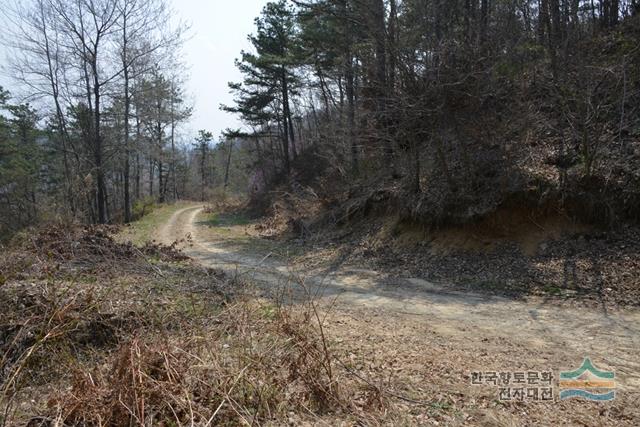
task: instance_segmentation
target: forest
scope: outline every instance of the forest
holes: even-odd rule
[[[207,148],[213,139],[211,132],[203,132],[199,139],[179,137],[180,127],[191,117],[192,109],[183,89],[185,76],[179,53],[188,25],[172,19],[170,6],[166,1],[144,0],[85,2],[51,1],[15,2],[4,12],[7,21],[15,31],[3,38],[13,55],[6,68],[20,90],[22,102],[13,100],[7,88],[3,88],[1,100],[2,116],[2,234],[6,235],[43,220],[69,219],[87,223],[115,223],[132,221],[149,203],[193,197],[212,182],[213,160]],[[195,172],[194,164],[201,164],[201,171]]]
[[[11,82],[0,88],[0,307],[7,307],[0,315],[0,426],[241,425],[638,425],[640,265],[640,0],[265,0],[249,34],[228,34],[245,41],[246,48],[235,53],[236,80],[224,83],[230,98],[205,100],[229,118],[229,127],[191,129],[197,111],[185,51],[195,34],[179,13],[187,4],[171,0],[1,0],[2,46],[9,53],[1,68]],[[514,373],[535,381],[517,389],[508,383]],[[578,399],[564,399],[565,388],[582,386]]]
[[[251,129],[244,141],[254,148],[254,176],[267,189],[287,180],[311,184],[328,206],[346,201],[339,193],[379,199],[372,202],[385,209],[398,210],[403,217],[431,225],[472,222],[511,202],[565,211],[586,221],[605,224],[638,219],[638,69],[638,3],[611,1],[455,1],[295,2],[270,4],[256,22],[257,30],[251,38],[254,50],[243,53],[237,65],[246,78],[230,87],[238,94],[235,106],[225,108],[240,114]]]
[[[89,223],[129,222],[144,202],[211,197],[215,188],[229,187],[229,167],[234,192],[249,193],[253,199],[265,199],[281,183],[308,185],[326,178],[326,203],[337,203],[344,194],[382,191],[378,195],[401,210],[403,215],[429,224],[474,220],[516,197],[538,205],[547,204],[602,223],[638,218],[638,98],[639,94],[638,5],[636,1],[342,1],[281,1],[268,4],[256,21],[250,49],[239,53],[236,64],[244,79],[230,84],[236,103],[220,107],[243,118],[243,129],[225,129],[219,143],[209,130],[185,139],[175,136],[193,110],[185,96],[178,52],[188,25],[172,22],[167,4],[156,0],[74,2],[45,0],[18,3],[7,15],[17,30],[5,40],[16,52],[8,69],[43,109],[13,101],[6,87],[2,93],[2,161],[3,235],[52,214]]]

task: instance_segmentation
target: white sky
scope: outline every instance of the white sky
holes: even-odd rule
[[[190,69],[190,77],[187,89],[193,98],[195,110],[190,125],[194,134],[200,129],[207,129],[217,135],[226,128],[241,127],[236,117],[219,110],[219,104],[232,104],[232,97],[229,93],[228,82],[241,80],[241,76],[234,65],[234,59],[239,57],[241,50],[249,47],[247,36],[254,31],[254,20],[268,0],[171,0],[180,17],[191,24],[191,38],[184,47],[184,61]]]
[[[241,81],[241,76],[234,65],[234,59],[239,57],[241,49],[249,49],[248,34],[254,32],[254,21],[268,0],[170,0],[176,13],[176,19],[181,19],[191,25],[190,36],[184,47],[183,61],[187,67],[186,71],[190,77],[186,88],[194,107],[193,117],[182,133],[187,138],[193,137],[199,129],[206,129],[217,135],[226,128],[236,128],[242,126],[235,116],[218,110],[220,103],[232,105],[232,96],[229,92],[228,81]],[[5,74],[0,73],[0,84],[15,94],[19,93],[13,81]],[[7,54],[4,48],[0,45],[0,67],[5,64]],[[0,7],[6,0],[0,0]]]

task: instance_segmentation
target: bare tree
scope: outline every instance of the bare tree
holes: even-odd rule
[[[108,180],[122,180],[114,194],[121,194],[125,221],[131,220],[131,157],[132,81],[158,68],[170,67],[187,28],[179,22],[172,26],[172,13],[166,0],[28,0],[14,3],[6,12],[9,21],[17,30],[4,41],[16,51],[11,68],[27,90],[30,98],[51,100],[60,150],[63,155],[65,190],[70,208],[74,213],[82,193],[88,198],[88,216],[102,223],[109,221],[109,204],[119,205],[117,198],[109,200]],[[69,119],[80,114],[83,120],[73,120],[82,128],[83,138],[75,138],[70,135]],[[105,135],[104,126],[121,125],[121,141]],[[106,164],[117,155],[123,161],[116,166],[117,174],[110,174],[112,165]],[[122,118],[114,121],[113,114],[119,110]],[[138,123],[136,127],[137,142],[140,136]],[[87,187],[94,188],[86,193],[81,190]],[[88,174],[91,180],[79,180]]]
[[[181,44],[186,27],[182,24],[173,29],[170,23],[171,19],[171,10],[165,0],[118,0],[119,18],[117,24],[120,34],[120,44],[119,49],[122,68],[124,116],[123,146],[125,153],[125,163],[123,167],[124,185],[124,218],[126,223],[131,220],[130,167],[131,148],[130,142],[131,96],[131,81],[133,73],[143,73],[148,70],[148,65],[154,62],[153,58],[158,58],[162,55],[167,55],[170,49],[174,49]],[[172,147],[174,129],[172,124]]]

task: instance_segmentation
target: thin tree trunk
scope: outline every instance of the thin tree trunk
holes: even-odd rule
[[[341,11],[343,16],[344,38],[344,44],[345,48],[344,57],[343,70],[345,82],[345,92],[347,103],[347,125],[348,141],[351,158],[351,168],[353,175],[358,174],[359,170],[358,148],[356,140],[355,117],[355,97],[354,76],[353,55],[352,51],[353,39],[351,25],[348,19],[349,13],[347,0],[341,0]]]
[[[73,195],[71,170],[68,158],[68,149],[71,144],[69,139],[64,115],[59,98],[59,89],[57,76],[54,70],[49,38],[45,18],[46,15],[43,2],[39,1],[40,22],[45,44],[45,51],[47,62],[47,74],[52,91],[56,113],[56,118],[58,126],[58,131],[62,145],[64,174],[65,186],[65,192],[68,203],[73,216],[75,217],[76,209]]]
[[[389,49],[389,59],[388,70],[389,80],[388,78],[389,95],[391,95],[395,92],[396,80],[397,47],[398,43],[398,36],[397,32],[398,28],[397,21],[398,18],[397,13],[397,0],[390,0],[390,11],[388,31],[389,39],[388,43]]]
[[[137,109],[136,107],[136,144],[138,147],[136,151],[136,170],[135,197],[138,201],[140,199],[141,189],[141,185],[142,165],[140,161],[140,150],[141,130],[140,126],[141,126],[140,120]]]
[[[373,27],[372,31],[373,33],[376,59],[375,60],[375,88],[376,118],[378,129],[378,139],[382,141],[382,146],[384,147],[385,161],[393,175],[395,173],[395,167],[393,159],[393,150],[390,139],[384,136],[388,127],[387,110],[388,97],[386,41],[385,10],[384,0],[373,0],[372,11]]]
[[[163,165],[163,161],[159,160],[158,164],[159,186],[159,203],[164,203],[165,201],[166,187],[166,181],[164,175]]]
[[[155,167],[155,161],[152,159],[150,159],[149,178],[150,183],[149,186],[149,197],[153,197],[154,193]]]
[[[171,86],[171,122],[170,127],[171,154],[170,173],[171,177],[173,186],[173,199],[177,200],[178,198],[177,179],[176,174],[176,159],[175,136],[175,130],[176,126],[175,119],[175,101],[174,97],[175,91],[172,81]]]
[[[201,145],[201,199],[204,203],[205,198],[206,176],[206,142],[202,142]]]
[[[231,161],[232,156],[233,146],[234,145],[233,140],[229,140],[229,145],[225,169],[224,182],[224,192],[226,193],[228,186],[229,176],[229,172]]]
[[[291,113],[289,95],[289,84],[285,69],[283,68],[282,74],[283,84],[283,113],[285,117],[285,121],[284,126],[288,126],[288,133],[290,144],[291,149],[293,156],[294,161],[297,156],[297,151],[295,141],[295,135],[293,126],[293,122]]]
[[[123,12],[123,43],[122,54],[124,85],[124,151],[125,155],[124,174],[124,219],[125,223],[129,223],[131,219],[130,181],[130,146],[129,137],[130,129],[129,125],[131,101],[130,97],[129,78],[129,66],[127,57],[128,51],[127,24],[127,14]]]
[[[97,183],[97,191],[98,219],[99,223],[103,224],[107,222],[106,201],[107,198],[104,177],[104,173],[102,161],[102,146],[101,123],[101,96],[100,89],[101,85],[99,81],[97,59],[94,52],[91,65],[94,78],[94,154]]]
[[[619,0],[611,0],[610,13],[609,26],[612,27],[617,25],[618,24],[620,9],[620,4]]]
[[[290,174],[289,141],[289,127],[287,122],[289,115],[289,102],[288,97],[289,95],[286,75],[286,71],[283,66],[281,71],[281,75],[283,110],[283,122],[282,126],[283,144],[283,152],[285,168],[285,172],[288,177]]]
[[[136,167],[135,184],[135,188],[134,195],[135,193],[135,198],[137,201],[140,197],[140,187],[141,173],[141,169],[140,154],[136,152]]]
[[[480,44],[484,44],[486,40],[487,34],[488,25],[489,17],[489,6],[490,8],[489,1],[491,0],[481,0],[480,15]]]
[[[559,70],[558,57],[558,49],[560,46],[562,39],[561,21],[559,0],[548,0],[548,4],[550,9],[550,19],[551,25],[550,30],[549,45],[552,63],[552,70],[554,79],[557,79]]]

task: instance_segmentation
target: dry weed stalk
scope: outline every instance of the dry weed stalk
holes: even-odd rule
[[[349,413],[353,411],[346,393],[342,393],[334,375],[327,342],[318,332],[314,312],[288,307],[277,307],[273,315],[265,315],[265,306],[246,301],[229,305],[201,335],[189,335],[182,329],[178,335],[163,330],[149,337],[136,336],[122,345],[104,366],[89,370],[77,367],[71,391],[51,400],[50,405],[54,418],[62,420],[67,425],[78,426],[155,425],[159,423],[172,423],[176,425],[229,425],[244,424],[257,425],[286,418],[291,410],[306,414]]]

